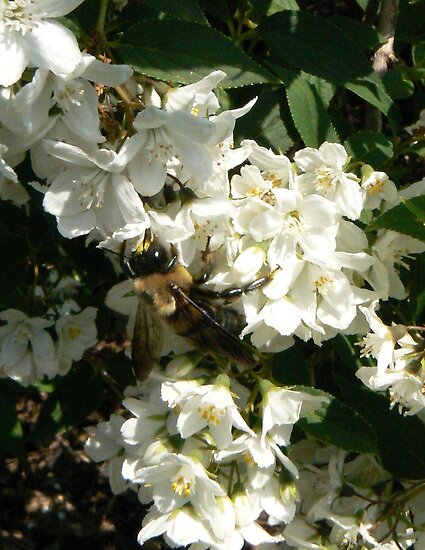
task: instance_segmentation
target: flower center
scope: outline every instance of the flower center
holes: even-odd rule
[[[56,87],[54,94],[54,99],[58,105],[62,108],[63,111],[68,111],[69,109],[67,103],[71,103],[77,106],[80,106],[83,100],[84,92],[82,88],[82,84],[80,84],[75,79],[72,83],[68,83],[65,85],[61,85],[60,79],[56,79],[58,85]]]
[[[68,338],[71,340],[78,338],[81,333],[81,328],[75,325],[69,325],[66,330]]]
[[[320,293],[319,294],[323,297],[325,297],[328,292],[330,286],[332,285],[333,281],[332,277],[323,275],[322,275],[313,283],[314,287],[314,292]]]
[[[371,185],[369,185],[368,189],[368,193],[371,195],[377,195],[381,193],[382,193],[385,184],[388,178],[385,178],[381,176],[377,176]]]
[[[185,479],[184,475],[179,474],[179,475],[175,477],[172,481],[172,490],[177,494],[185,498],[189,498],[192,493],[192,482],[186,478]]]
[[[202,417],[208,424],[217,425],[219,424],[221,420],[225,413],[225,409],[219,408],[212,404],[208,405],[199,405],[197,410]]]
[[[37,27],[38,23],[36,19],[39,11],[34,7],[34,0],[16,0],[14,1],[7,1],[3,9],[3,20],[6,27],[11,31],[19,32],[24,36],[28,31],[30,32]]]
[[[254,467],[256,464],[252,456],[249,452],[245,452],[243,455],[243,460],[248,467]]]
[[[278,173],[276,171],[270,170],[269,171],[263,172],[262,175],[263,179],[271,182],[273,187],[284,187],[284,182],[283,178],[279,177]]]
[[[175,161],[171,164],[175,164],[178,156],[174,151],[173,145],[169,141],[166,136],[164,136],[161,128],[156,128],[151,130],[152,133],[150,145],[147,150],[147,161],[150,165],[153,161],[162,164],[165,168],[169,162],[174,160]]]
[[[289,212],[287,216],[287,229],[290,234],[295,235],[299,235],[302,231],[302,227],[303,225],[298,211],[294,210],[294,211]]]
[[[318,193],[325,195],[329,192],[335,188],[335,180],[336,180],[334,172],[330,168],[325,165],[323,165],[315,170],[316,177],[315,182],[315,188]]]
[[[372,333],[367,333],[363,340],[357,344],[361,348],[360,355],[362,357],[368,357],[372,356],[376,358],[379,354],[379,352],[382,346],[383,342],[382,338],[379,337]]]
[[[27,344],[29,340],[31,335],[31,331],[27,325],[22,323],[17,326],[13,333],[13,337],[12,338],[14,345],[18,347]]]
[[[103,202],[103,198],[105,187],[105,173],[101,168],[86,176],[73,180],[74,186],[73,190],[77,192],[76,200],[78,201],[82,209],[87,210],[91,208],[97,208],[101,206]]]

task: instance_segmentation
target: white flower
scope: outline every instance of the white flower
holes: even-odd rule
[[[45,329],[54,323],[38,317],[29,318],[21,311],[10,309],[0,313],[0,320],[5,321],[6,325],[0,327],[0,371],[3,376],[8,376],[26,385],[41,379],[45,376],[54,377],[58,371],[58,364],[54,344],[50,335]]]
[[[169,454],[163,455],[163,457],[159,464],[142,468],[136,471],[134,482],[153,486],[153,498],[156,509],[163,514],[179,509],[190,503],[199,515],[206,518],[212,531],[220,538],[224,537],[223,525],[220,525],[221,513],[220,507],[215,497],[226,496],[225,492],[218,483],[210,478],[207,471],[198,460],[182,454]]]
[[[276,188],[270,191],[266,185],[262,189],[260,175],[255,173],[255,167],[250,167],[249,173],[246,169],[242,174],[249,174],[251,179],[255,175],[257,180],[245,182],[249,186],[257,186],[251,191],[244,189],[245,193],[253,193],[255,197],[260,193],[260,203],[257,199],[252,203],[258,207],[258,212],[252,211],[251,201],[247,200],[245,204],[241,205],[237,214],[237,229],[242,228],[243,220],[242,216],[246,216],[248,223],[246,230],[258,243],[271,238],[268,257],[270,265],[282,265],[289,257],[304,253],[323,258],[335,250],[339,216],[333,203],[318,195],[311,195],[304,198],[299,192],[283,188]],[[237,187],[242,191],[242,185],[236,180]],[[266,192],[265,201],[261,199]],[[248,210],[245,215],[245,205]]]
[[[8,147],[0,144],[0,176],[1,176],[15,183],[17,183],[18,179],[16,174],[14,171],[7,163],[3,158],[3,156],[7,153]]]
[[[398,193],[395,184],[391,181],[386,173],[382,172],[374,171],[368,167],[370,169],[364,172],[361,184],[362,187],[366,196],[364,208],[371,209],[379,208],[382,200],[391,204],[397,201],[398,197]]]
[[[263,386],[262,415],[262,440],[264,441],[267,434],[270,433],[274,441],[280,445],[288,446],[293,426],[298,420],[303,415],[318,408],[327,399],[324,397],[311,395],[297,391],[280,388],[266,381]]]
[[[0,85],[9,86],[17,82],[28,64],[37,67],[48,68],[56,74],[62,73],[67,74],[73,70],[82,57],[75,36],[67,28],[51,19],[67,14],[81,4],[83,0],[57,0],[53,2],[49,0],[5,0],[0,3]]]
[[[273,184],[270,180],[264,179],[258,167],[251,165],[241,166],[240,173],[233,176],[231,181],[232,197],[236,199],[242,198],[255,197],[261,198],[272,189]]]
[[[96,308],[89,307],[76,314],[69,313],[62,316],[56,321],[55,328],[59,337],[58,346],[58,355],[60,360],[66,363],[65,370],[61,369],[61,374],[64,374],[70,367],[73,361],[77,361],[81,359],[85,351],[96,344],[97,340],[97,331],[95,321],[97,312]]]
[[[374,391],[382,391],[388,388],[392,406],[397,404],[400,412],[404,411],[408,415],[417,414],[425,408],[425,398],[423,391],[425,376],[423,369],[418,362],[422,357],[418,344],[406,331],[404,326],[396,325],[391,327],[394,331],[392,347],[391,362],[384,361],[376,367],[362,367],[356,372],[356,376],[366,385]],[[397,345],[397,349],[393,349]]]
[[[24,188],[18,181],[18,178],[14,170],[9,165],[3,157],[7,154],[8,149],[7,146],[0,144],[0,198],[3,200],[11,200],[15,205],[19,206],[26,203],[29,199],[29,195]]]
[[[147,227],[149,223],[141,201],[131,184],[125,176],[118,173],[123,167],[116,163],[117,156],[114,151],[102,149],[87,153],[75,146],[57,142],[46,141],[44,143],[46,149],[50,154],[67,162],[65,169],[56,176],[44,198],[43,205],[46,211],[56,216],[60,233],[67,238],[72,238],[86,234],[96,228],[105,236],[110,236],[128,223],[138,223]]]
[[[230,218],[234,208],[232,202],[226,197],[219,198],[209,198],[195,199],[183,205],[176,217],[176,223],[186,228],[188,238],[180,243],[183,262],[187,265],[192,263],[197,251],[204,251],[208,245],[209,250],[213,252],[220,248],[224,243],[226,238],[232,233]]]
[[[120,429],[124,421],[124,419],[118,415],[112,414],[108,422],[102,422],[94,426],[85,429],[91,435],[85,444],[84,450],[89,457],[96,462],[107,461],[107,472],[113,493],[118,494],[122,492],[128,487],[128,483],[121,473],[124,457],[122,453],[124,443],[121,436]]]
[[[321,542],[321,537],[318,531],[307,523],[305,519],[301,517],[297,517],[285,528],[284,537],[288,544],[300,550],[320,550],[324,547]]]
[[[194,382],[163,382],[161,393],[162,399],[168,402],[169,407],[178,407],[177,429],[183,438],[187,438],[208,427],[218,449],[226,448],[232,441],[232,427],[254,434],[240,414],[234,402],[229,388],[221,382],[222,376],[216,384],[202,386]]]
[[[80,140],[96,143],[106,141],[99,130],[98,97],[96,90],[88,81],[89,80],[108,85],[117,85],[128,80],[133,71],[126,65],[108,65],[87,54],[83,54],[82,58],[75,69],[69,75],[55,75],[47,69],[38,69],[30,83],[25,85],[11,100],[14,108],[29,120],[38,112],[40,118],[37,122],[38,127],[44,127],[48,125],[49,112],[55,104],[62,110],[61,120],[73,134],[77,135]],[[44,113],[45,120],[41,117]]]
[[[348,160],[348,156],[343,146],[339,144],[324,142],[318,150],[309,147],[295,153],[294,158],[296,164],[304,173],[295,177],[295,186],[301,193],[318,193],[335,203],[341,214],[355,220],[359,218],[363,205],[364,200],[361,188],[358,184],[358,179],[354,174],[344,172],[344,166]]]
[[[271,149],[267,149],[258,145],[255,141],[246,139],[242,141],[241,146],[250,148],[249,159],[250,162],[262,171],[262,177],[266,180],[272,183],[273,187],[287,187],[292,188],[293,182],[293,173],[289,159],[284,155],[276,155]]]
[[[361,356],[366,357],[373,356],[377,361],[378,371],[383,372],[387,367],[393,363],[394,350],[398,340],[402,339],[406,334],[406,328],[401,325],[388,326],[384,324],[375,312],[378,302],[374,301],[368,308],[360,306],[359,308],[365,316],[373,333],[368,333],[358,345],[362,346]]]
[[[412,258],[412,254],[416,254],[425,251],[425,243],[412,237],[388,230],[383,230],[379,235],[372,248],[376,259],[369,272],[365,278],[379,295],[383,300],[392,297],[400,300],[406,298],[406,291],[402,282],[399,276],[397,264],[409,269],[409,265],[402,257]]]
[[[148,402],[130,397],[124,400],[123,405],[136,417],[126,420],[123,424],[121,430],[124,441],[130,445],[139,445],[145,442],[150,443],[153,439],[166,433],[167,418],[169,410],[159,397],[159,388],[155,388],[155,391],[151,391]]]
[[[133,125],[137,133],[125,141],[119,153],[119,161],[128,164],[130,178],[136,190],[143,196],[153,196],[161,190],[169,173],[177,177],[183,183],[192,178],[191,186],[202,185],[213,173],[213,160],[218,155],[209,149],[216,147],[232,135],[236,118],[244,114],[252,107],[252,102],[240,110],[225,111],[218,115],[206,118],[207,109],[204,108],[204,102],[211,104],[211,89],[226,75],[221,72],[216,72],[188,89],[172,91],[170,105],[166,104],[165,109],[150,105],[137,115]]]
[[[171,547],[180,546],[186,546],[201,541],[207,545],[201,548],[210,548],[214,540],[214,538],[205,519],[196,514],[192,508],[186,507],[175,510],[163,515],[152,507],[148,514],[144,517],[142,530],[138,533],[138,542],[142,545],[151,538],[163,535],[165,540]]]

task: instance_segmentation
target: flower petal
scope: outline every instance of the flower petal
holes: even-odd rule
[[[9,86],[18,81],[27,65],[28,60],[18,34],[5,29],[4,24],[0,24],[0,85],[5,86]]]
[[[47,68],[56,74],[68,74],[72,72],[81,59],[81,55],[75,36],[65,27],[54,21],[42,21],[30,32],[25,35],[25,39],[26,53],[31,63],[38,67]]]

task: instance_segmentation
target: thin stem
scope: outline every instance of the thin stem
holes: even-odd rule
[[[387,72],[389,65],[397,60],[394,51],[394,39],[398,10],[399,0],[382,0],[379,16],[377,30],[386,37],[387,41],[376,50],[372,60],[372,65],[375,72],[381,75]]]
[[[128,128],[132,128],[132,123],[134,119],[134,116],[132,108],[133,102],[129,96],[126,89],[121,85],[115,86],[115,90],[120,97],[123,101],[126,114],[127,126]]]
[[[108,5],[109,0],[101,0],[99,14],[96,25],[96,31],[103,36],[104,34],[104,30],[105,24]]]

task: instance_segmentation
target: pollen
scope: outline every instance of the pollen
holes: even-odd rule
[[[254,467],[256,464],[251,454],[247,452],[246,451],[243,455],[243,460],[249,468],[250,467]]]
[[[24,323],[18,325],[13,334],[12,339],[13,343],[17,346],[22,346],[26,344],[30,338],[31,337],[31,333],[30,329]]]
[[[8,1],[4,8],[3,17],[4,23],[11,31],[15,31],[24,35],[28,32],[30,32],[39,24],[33,19],[36,11],[34,7],[34,0],[17,0],[15,1]]]
[[[377,176],[373,182],[368,188],[368,193],[371,195],[378,195],[382,192],[386,182],[388,178],[386,177],[381,176]]]
[[[274,206],[276,203],[276,198],[273,192],[269,190],[262,194],[261,199],[268,204],[272,206]]]
[[[284,183],[282,178],[279,177],[275,171],[267,171],[263,173],[262,174],[263,179],[271,182],[274,188],[275,187],[283,187]]]
[[[183,475],[180,475],[172,481],[172,488],[173,492],[185,498],[189,498],[192,493],[191,481],[187,480]]]
[[[331,169],[325,165],[323,165],[315,170],[316,177],[315,182],[315,188],[318,193],[325,194],[331,190],[335,187],[335,179]]]
[[[219,408],[212,404],[207,405],[199,405],[197,411],[208,424],[217,425],[219,424],[221,420],[225,413],[225,409]]]
[[[323,296],[327,296],[326,295],[328,291],[330,285],[331,286],[333,282],[333,280],[331,277],[322,275],[314,282],[314,292],[317,292]]]
[[[67,335],[70,340],[74,340],[74,339],[78,338],[81,333],[81,328],[75,325],[71,325],[67,327]]]

